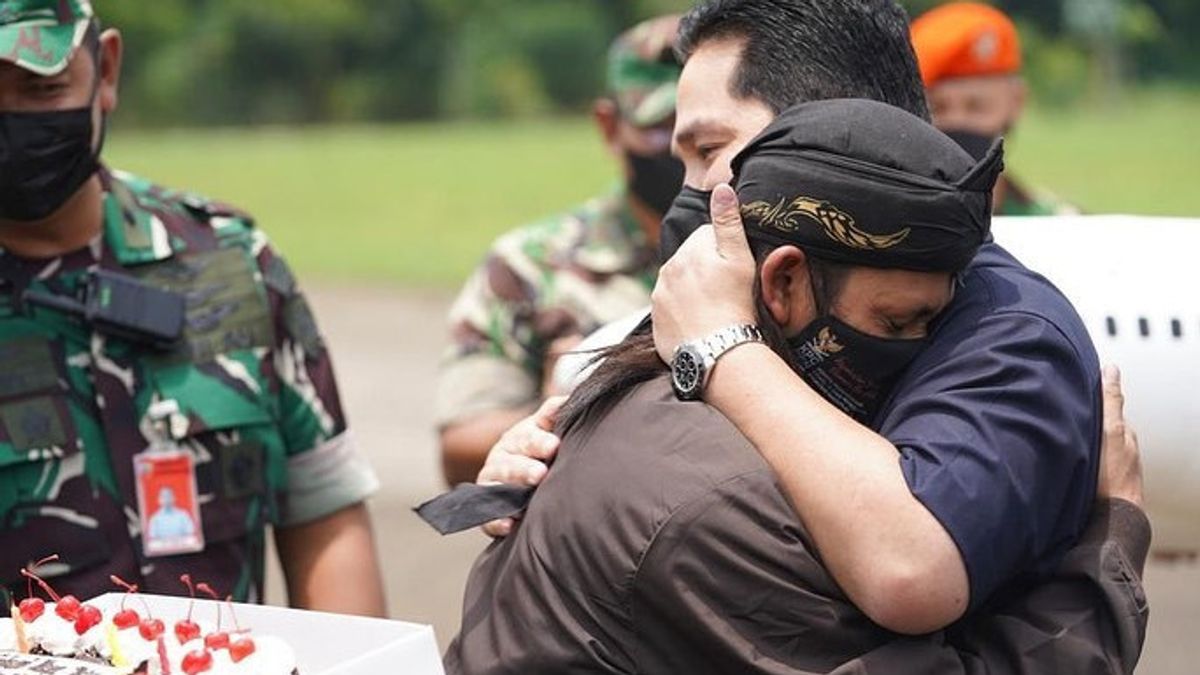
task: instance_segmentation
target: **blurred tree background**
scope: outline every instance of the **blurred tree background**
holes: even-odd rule
[[[523,117],[582,110],[603,87],[603,53],[612,36],[641,18],[689,7],[688,0],[270,0],[154,0],[150,2],[100,2],[96,6],[104,22],[120,27],[126,37],[127,57],[120,124],[143,127],[338,122],[374,122],[418,119]],[[1011,13],[1021,26],[1027,60],[1026,74],[1040,104],[1059,105],[1119,99],[1123,83],[1200,85],[1200,3],[1195,0],[1005,0],[994,3]],[[937,4],[938,0],[907,0],[903,3],[914,15]]]

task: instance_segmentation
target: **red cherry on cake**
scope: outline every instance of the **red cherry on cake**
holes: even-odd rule
[[[141,621],[140,617],[133,609],[123,609],[114,615],[112,622],[119,630],[123,630],[138,626]]]
[[[44,613],[45,605],[44,601],[39,598],[35,598],[31,597],[21,601],[18,606],[20,615],[23,620],[28,623],[33,622]]]
[[[229,646],[230,657],[233,662],[237,663],[249,656],[255,651],[256,647],[254,641],[250,638],[242,638],[232,642]]]
[[[70,621],[74,621],[78,618],[81,608],[81,604],[75,596],[71,595],[66,595],[57,600],[55,610],[56,614],[65,620]]]
[[[83,605],[79,611],[74,626],[76,632],[80,635],[84,634],[93,627],[101,623],[103,618],[100,610],[95,607],[88,605]]]
[[[213,658],[211,653],[207,650],[202,650],[198,649],[192,651],[185,655],[181,663],[181,668],[186,675],[193,675],[211,670],[213,663]]]
[[[230,638],[228,633],[218,631],[205,636],[204,641],[206,647],[212,650],[217,650],[230,647]]]
[[[201,627],[193,621],[185,619],[177,622],[174,627],[174,631],[180,644],[184,644],[191,640],[198,638],[201,634]]]
[[[152,641],[160,637],[165,630],[165,625],[160,619],[148,619],[141,620],[139,627],[139,633],[146,641]]]

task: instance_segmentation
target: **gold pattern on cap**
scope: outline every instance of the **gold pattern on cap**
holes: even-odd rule
[[[910,227],[891,234],[881,235],[872,235],[859,228],[851,215],[828,202],[805,196],[798,196],[789,203],[783,197],[774,205],[765,201],[755,201],[741,207],[742,216],[757,218],[761,226],[785,232],[795,232],[801,227],[801,218],[813,221],[821,225],[828,237],[848,247],[863,250],[885,250],[893,247],[904,241],[911,232]]]

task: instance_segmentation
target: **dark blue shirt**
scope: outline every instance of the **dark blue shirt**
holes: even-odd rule
[[[969,575],[972,607],[976,607],[1006,583],[1044,577],[1053,571],[1085,525],[1094,496],[1101,440],[1100,370],[1098,358],[1084,324],[1068,300],[1049,281],[1027,269],[999,245],[986,243],[965,274],[953,302],[932,327],[930,345],[911,365],[876,424],[878,431],[900,449],[902,470],[911,490],[947,530],[959,548]]]

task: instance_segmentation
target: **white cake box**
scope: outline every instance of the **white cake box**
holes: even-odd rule
[[[294,650],[300,675],[378,675],[382,673],[395,673],[399,675],[445,675],[432,626],[403,622],[265,606],[233,603],[238,623],[255,634],[275,636],[289,643]],[[141,600],[146,600],[155,618],[163,620],[170,636],[174,622],[187,616],[190,598],[138,594],[127,599],[125,605],[143,613]],[[105,617],[111,618],[119,608],[124,593],[109,593],[86,601],[101,609]],[[209,624],[216,622],[218,602],[196,599],[193,620]],[[227,606],[221,603],[224,627],[232,628]]]

